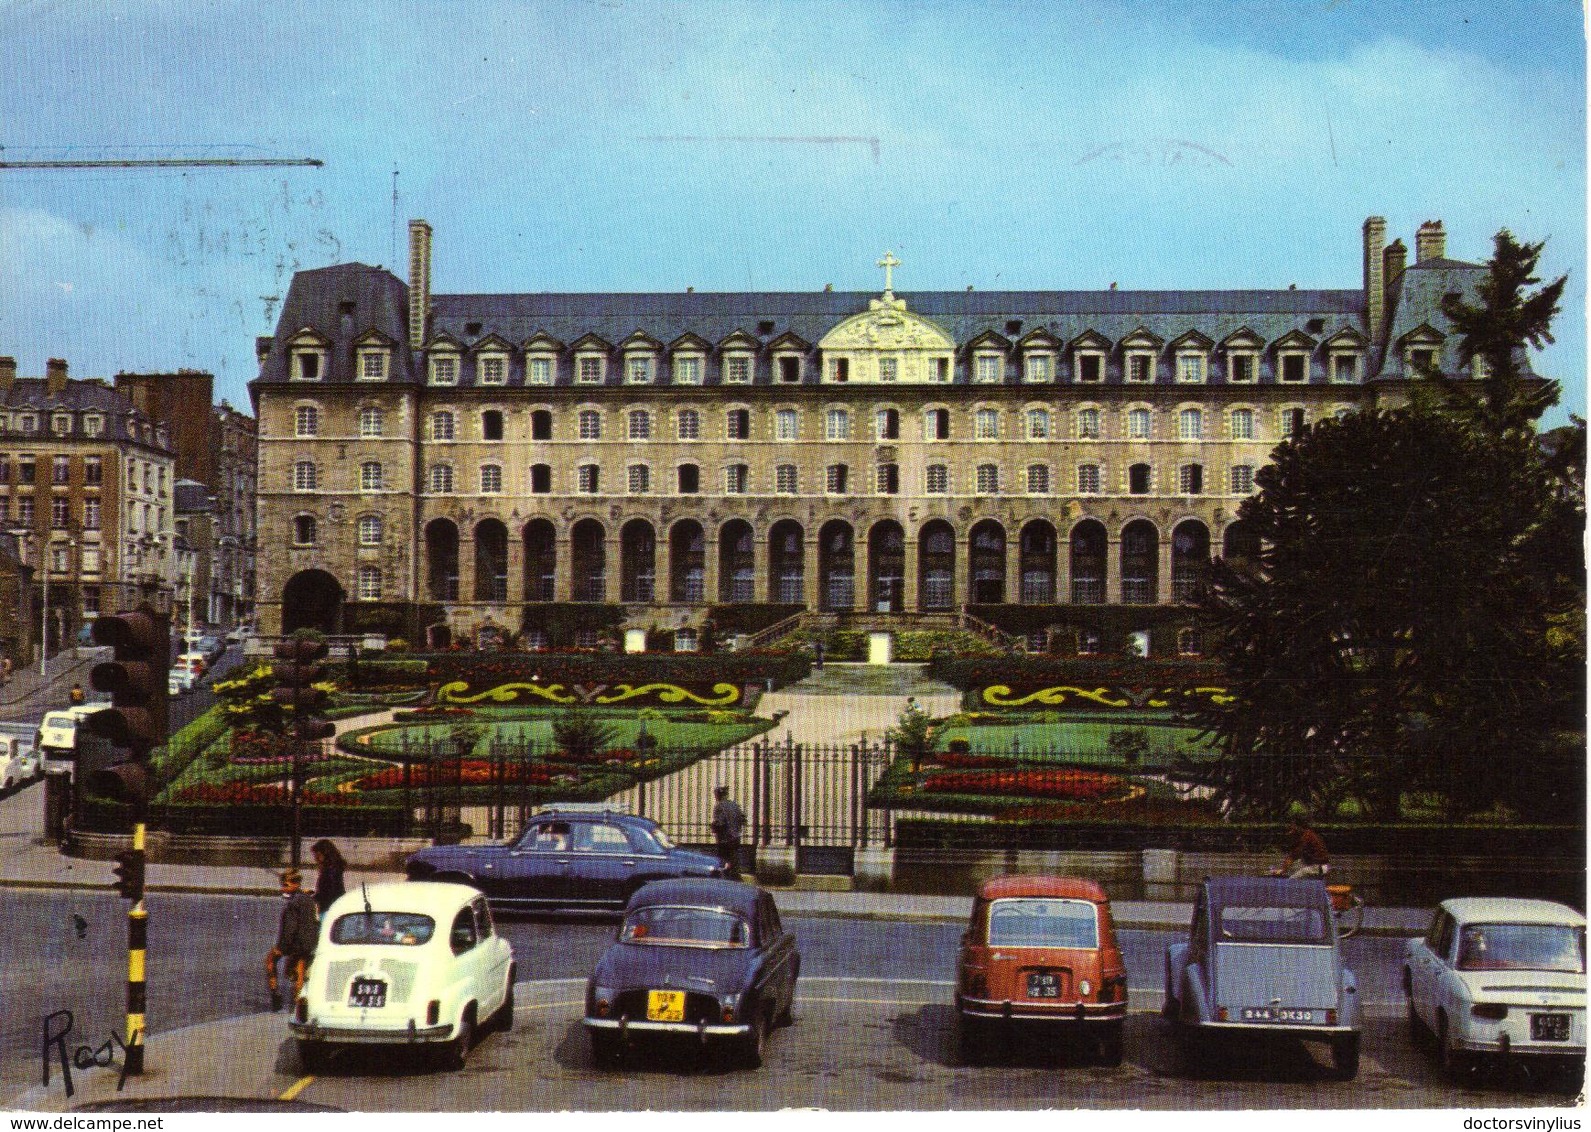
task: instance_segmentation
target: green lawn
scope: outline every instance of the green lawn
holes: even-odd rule
[[[488,756],[494,741],[516,749],[527,745],[539,753],[556,751],[552,724],[561,716],[561,710],[532,708],[487,710],[456,721],[398,721],[370,733],[368,743],[358,742],[353,749],[376,756],[401,754],[406,740],[413,748],[450,740],[452,728],[462,723],[480,727],[484,733],[474,752],[481,757]],[[756,736],[772,726],[769,720],[749,718],[728,722],[707,722],[686,718],[640,718],[636,711],[618,709],[611,711],[592,711],[611,732],[610,748],[634,748],[642,724],[660,749],[714,752]]]
[[[1047,753],[1069,762],[1096,762],[1120,766],[1120,760],[1109,754],[1107,745],[1112,732],[1124,729],[1121,724],[1095,721],[998,723],[981,722],[944,728],[937,736],[936,749],[945,751],[952,740],[964,739],[974,754],[1009,755],[1015,753],[1026,759],[1042,759]],[[1132,724],[1132,729],[1143,731],[1150,745],[1144,760],[1150,763],[1205,753],[1208,749],[1198,742],[1199,729],[1169,724],[1154,725]]]

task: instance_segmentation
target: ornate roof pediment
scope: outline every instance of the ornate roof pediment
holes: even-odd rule
[[[1111,340],[1095,330],[1088,329],[1071,341],[1070,347],[1073,351],[1086,350],[1110,351],[1114,345]]]
[[[949,352],[954,350],[954,342],[942,329],[932,322],[907,310],[903,300],[871,300],[868,310],[845,319],[830,330],[817,345],[824,350],[925,350]]]
[[[1357,350],[1366,348],[1369,343],[1367,338],[1355,328],[1349,326],[1340,330],[1325,341],[1324,345],[1329,350]]]
[[[441,332],[426,341],[423,348],[428,351],[459,352],[464,351],[464,345],[460,340],[445,332]]]
[[[297,331],[288,338],[288,345],[293,346],[302,346],[309,345],[329,347],[332,340],[312,327],[306,326]]]
[[[1423,323],[1417,327],[1401,336],[1398,340],[1399,346],[1418,345],[1437,345],[1445,341],[1445,336],[1428,324]]]
[[[1272,343],[1272,349],[1283,350],[1283,349],[1294,350],[1300,349],[1312,351],[1317,344],[1317,340],[1304,332],[1293,329]]]
[[[395,340],[375,328],[370,328],[354,339],[353,346],[358,347],[364,347],[373,346],[390,348],[396,345]]]
[[[738,328],[718,342],[718,349],[723,350],[744,350],[757,351],[761,346],[760,339]]]
[[[1020,339],[1018,344],[1021,349],[1028,350],[1046,350],[1059,349],[1063,343],[1054,335],[1044,328],[1036,328]]]
[[[812,345],[792,331],[786,331],[768,343],[768,350],[773,351],[793,351],[806,352],[810,350]]]
[[[588,332],[571,344],[570,349],[574,351],[591,351],[610,352],[612,348],[611,344],[596,334]]]
[[[623,341],[620,348],[627,351],[634,350],[644,350],[661,351],[663,347],[661,342],[642,331],[637,329]]]
[[[513,349],[510,343],[494,332],[476,342],[473,350],[477,353],[509,352]]]
[[[527,351],[560,351],[565,347],[561,341],[546,333],[539,331],[523,343],[523,348]]]
[[[1164,345],[1164,340],[1150,331],[1146,327],[1140,326],[1120,340],[1118,344],[1122,349],[1152,349],[1158,352]]]
[[[1220,343],[1221,347],[1228,350],[1236,349],[1243,350],[1263,350],[1267,341],[1246,325],[1226,336]]]
[[[1194,350],[1209,351],[1215,346],[1214,341],[1206,335],[1196,329],[1191,329],[1172,340],[1169,345],[1172,350]]]
[[[686,332],[669,344],[668,349],[673,353],[686,352],[709,352],[712,348],[712,343],[693,332]]]

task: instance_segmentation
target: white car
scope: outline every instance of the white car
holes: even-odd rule
[[[1583,1066],[1586,1049],[1586,919],[1580,912],[1550,901],[1517,898],[1457,898],[1441,903],[1425,936],[1408,943],[1402,975],[1414,1037],[1434,1036],[1443,1072],[1454,1076],[1487,1059],[1554,1059]]]
[[[168,673],[168,695],[174,697],[190,691],[194,687],[195,679],[192,673],[184,669],[172,668]]]
[[[15,736],[0,736],[0,789],[9,790],[30,782],[42,775],[42,766],[36,749],[22,738]]]
[[[358,887],[338,899],[323,916],[318,946],[290,1024],[305,1072],[313,1072],[333,1045],[373,1044],[442,1047],[450,1067],[461,1069],[478,1032],[483,1029],[512,1027],[516,970],[510,943],[496,932],[484,897],[477,889],[453,883],[410,882]]]

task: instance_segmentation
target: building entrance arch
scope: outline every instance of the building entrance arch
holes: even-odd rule
[[[904,607],[905,561],[905,537],[903,528],[895,520],[883,520],[874,524],[869,533],[868,542],[868,592],[869,610],[873,612],[902,612]]]
[[[346,596],[343,588],[331,574],[319,569],[308,569],[293,575],[284,586],[282,594],[282,630],[285,635],[301,628],[313,629],[326,634],[340,634],[342,625],[342,607]]]

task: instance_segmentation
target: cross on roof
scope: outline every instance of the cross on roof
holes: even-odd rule
[[[892,294],[892,269],[900,265],[900,261],[893,255],[892,251],[886,251],[883,258],[877,261],[877,265],[885,270],[885,294]]]

